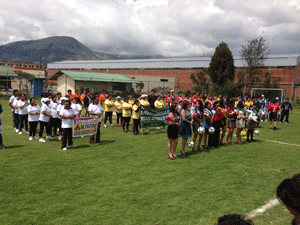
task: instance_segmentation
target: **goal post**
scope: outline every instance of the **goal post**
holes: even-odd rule
[[[266,99],[267,98],[268,98],[272,101],[274,101],[276,97],[279,97],[281,103],[282,101],[283,103],[285,96],[285,89],[273,88],[252,88],[251,93],[251,97],[256,96],[256,97],[259,96],[264,95]]]

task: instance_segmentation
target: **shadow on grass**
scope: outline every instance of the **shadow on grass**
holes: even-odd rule
[[[79,145],[75,148],[78,149],[93,147],[90,145],[83,144],[84,145]]]
[[[6,145],[7,149],[17,148],[24,147],[24,145],[13,145],[11,146],[7,146]]]
[[[100,145],[107,144],[115,142],[115,140],[103,140],[105,141],[101,141]]]

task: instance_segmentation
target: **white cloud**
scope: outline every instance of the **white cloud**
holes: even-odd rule
[[[5,44],[14,41],[44,38],[50,36],[72,36],[93,50],[109,53],[145,55],[160,54],[167,56],[208,55],[213,54],[215,47],[223,41],[228,44],[234,55],[238,55],[241,45],[252,39],[261,36],[264,32],[272,53],[300,53],[299,39],[300,35],[300,2],[296,0],[268,0],[264,1],[256,0],[246,0],[242,1],[234,0],[229,1],[221,0],[191,0],[187,1],[175,0],[56,0],[46,0],[34,1],[24,0],[6,1],[2,0],[0,11],[0,44]]]

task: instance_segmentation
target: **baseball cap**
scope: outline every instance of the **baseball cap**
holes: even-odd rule
[[[118,96],[115,98],[118,99],[122,97]]]
[[[142,94],[141,98],[147,97],[147,95],[146,94]]]

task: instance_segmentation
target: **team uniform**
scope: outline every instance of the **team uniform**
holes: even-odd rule
[[[106,127],[106,123],[107,119],[109,119],[110,125],[110,126],[114,126],[112,124],[112,117],[114,104],[111,100],[107,99],[106,99],[104,103],[105,105],[105,114],[104,123],[104,127]],[[113,106],[108,106],[108,105],[112,105]]]
[[[127,129],[126,131],[129,132],[130,132],[129,129],[129,124],[131,117],[131,109],[126,109],[124,108],[131,107],[133,106],[129,103],[124,102],[122,106],[123,108],[122,114],[123,120],[123,132],[125,132],[125,127],[125,125]],[[147,99],[146,101],[148,102]]]
[[[71,118],[67,118],[69,119],[62,118],[62,122],[61,126],[63,130],[62,144],[61,148],[62,150],[66,150],[66,145],[68,140],[68,143],[69,147],[75,147],[77,146],[73,146],[73,133],[72,135],[73,119]],[[59,114],[61,116],[68,116],[72,115],[76,116],[76,112],[73,108],[67,109],[65,107],[63,108],[62,108]]]
[[[13,125],[14,129],[18,129],[19,123],[17,123],[15,113],[15,109],[12,109],[13,121]],[[9,100],[9,102],[13,107],[13,103],[17,100],[17,96],[13,95],[12,95]]]
[[[59,106],[56,102],[52,102],[49,106],[51,110],[51,113],[52,117],[50,119],[50,134],[52,137],[52,127],[54,132],[53,132],[56,137],[57,133],[57,128],[60,127],[60,119],[58,113],[58,106]]]
[[[51,109],[47,104],[43,104],[41,108],[41,112],[39,118],[40,125],[40,129],[39,134],[40,138],[39,141],[41,142],[45,142],[45,141],[42,137],[44,129],[45,127],[46,129],[47,139],[52,139],[52,137],[50,135],[50,128],[49,124],[50,118],[48,115],[44,115],[42,112],[44,111],[46,113],[51,115]]]
[[[277,115],[280,109],[278,104],[274,103],[273,103],[269,105],[268,110],[270,113],[270,118],[269,116],[270,121],[277,121]]]
[[[20,100],[17,103],[18,108],[19,106],[19,119],[20,123],[19,128],[20,126],[19,134],[22,134],[22,129],[24,128],[24,124],[25,122],[25,127],[26,133],[30,133],[28,131],[28,103],[24,102],[26,101]]]
[[[132,113],[133,125],[133,133],[134,135],[139,134],[139,129],[138,129],[140,122],[140,107],[136,105],[134,105],[132,109]]]
[[[100,104],[100,103],[97,104],[91,103],[88,108],[88,112],[98,113],[102,113],[104,111],[101,105]],[[97,130],[96,135],[96,143],[100,143],[100,135],[101,135],[100,131],[101,121],[102,121],[101,116],[98,116]],[[94,142],[94,135],[91,135],[89,139],[89,142],[93,144]],[[91,115],[89,116],[93,116],[95,115]]]
[[[36,134],[36,129],[38,125],[39,119],[40,114],[35,114],[33,115],[29,114],[30,112],[35,113],[42,111],[38,104],[32,105],[31,103],[28,107],[28,119],[30,128],[29,131],[29,140],[37,139]]]
[[[119,120],[122,124],[122,107],[123,103],[121,100],[120,102],[116,101],[115,103],[115,107],[117,116],[117,121],[118,127],[120,123],[119,124]]]
[[[13,103],[12,105],[14,108],[14,112],[13,114],[15,119],[14,120],[14,124],[16,125],[14,125],[16,129],[16,132],[19,132],[19,127],[20,123],[19,120],[20,122],[19,118],[19,114],[18,101],[20,101],[16,98]]]
[[[287,102],[283,102],[281,106],[282,110],[280,121],[281,123],[283,120],[285,115],[285,118],[286,116],[285,123],[287,123],[289,122],[289,110],[293,111],[292,110],[292,106],[291,103]]]

